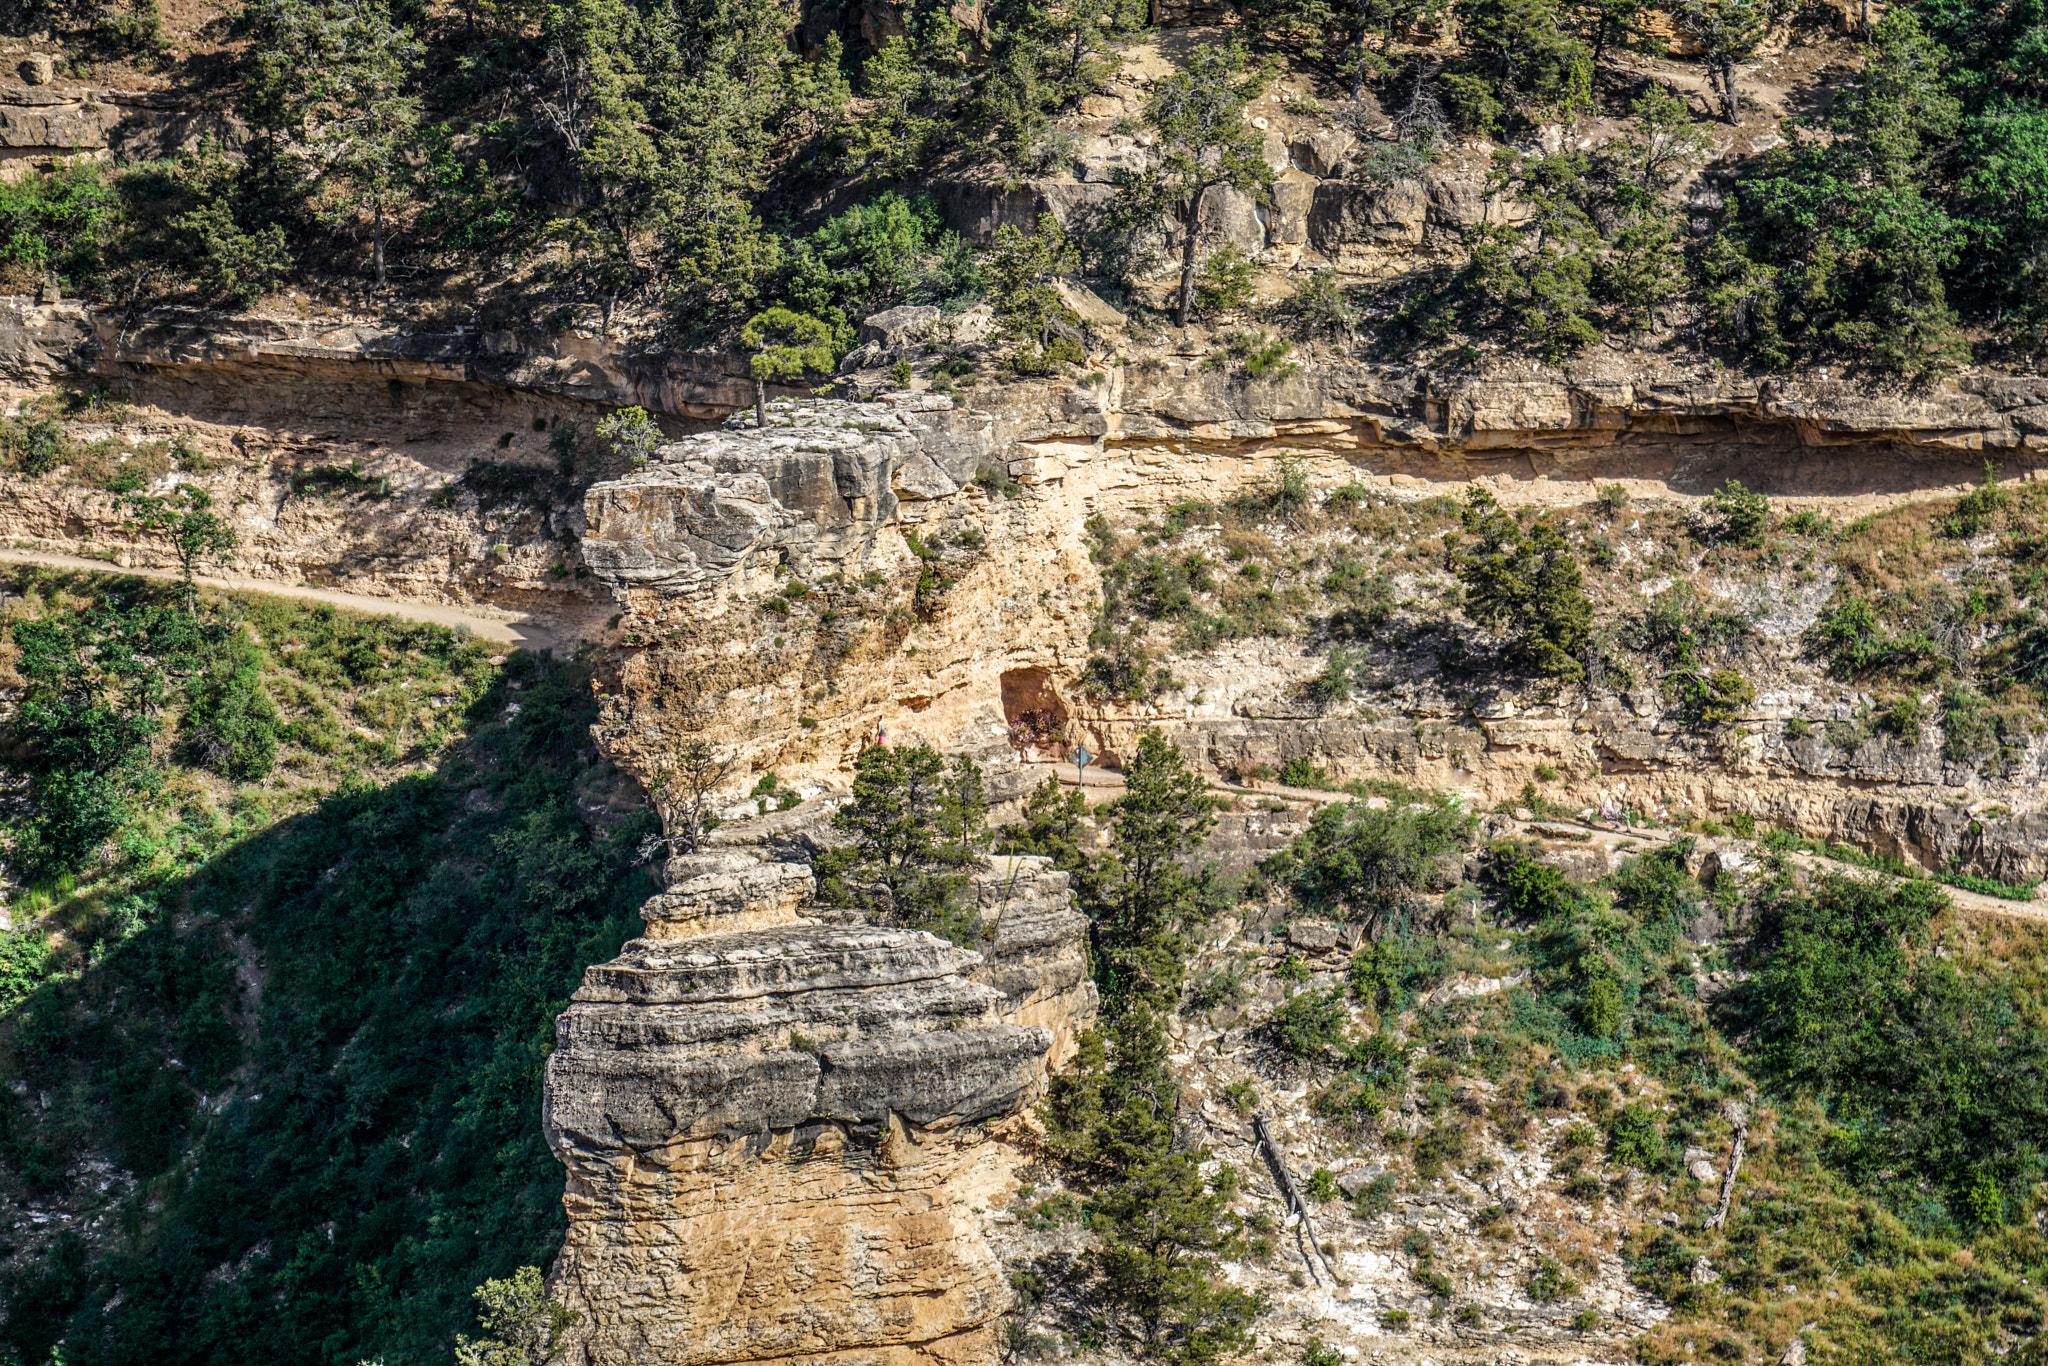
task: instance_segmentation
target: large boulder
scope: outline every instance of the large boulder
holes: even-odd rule
[[[1357,149],[1357,139],[1347,130],[1333,127],[1323,129],[1293,141],[1289,147],[1293,165],[1311,175],[1322,179],[1341,178],[1345,173],[1348,161]]]
[[[1248,254],[1257,254],[1266,246],[1266,227],[1261,219],[1258,204],[1250,194],[1226,184],[1209,187],[1200,201],[1199,214],[1204,236],[1212,241],[1229,242]]]
[[[876,342],[886,348],[894,348],[929,337],[941,318],[941,310],[934,305],[903,305],[867,317],[860,324],[856,339],[858,343]]]

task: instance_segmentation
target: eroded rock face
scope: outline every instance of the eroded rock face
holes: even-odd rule
[[[1049,1063],[1057,1068],[1073,1055],[1076,1035],[1094,1021],[1097,1005],[1096,989],[1088,974],[1085,948],[1088,920],[1073,907],[1068,874],[1053,868],[1048,858],[1033,855],[995,858],[989,870],[974,877],[974,890],[984,929],[984,962],[975,977],[991,984],[1002,996],[1001,1014],[1014,1023],[1044,1028],[1053,1036]]]
[[[595,484],[586,495],[585,555],[599,576],[616,585],[690,597],[779,583],[778,575],[860,570],[906,560],[902,547],[878,537],[887,523],[922,521],[922,504],[951,498],[967,484],[994,447],[990,415],[955,411],[950,399],[930,394],[902,403],[777,404],[768,430],[753,428],[751,415],[736,416],[723,430],[700,433],[658,449],[654,466],[626,478]]]
[[[820,922],[797,913],[813,882],[808,867],[733,844],[670,862],[670,890],[647,903],[647,935],[589,972],[558,1025],[558,1046],[547,1067],[544,1122],[549,1143],[568,1171],[569,1232],[555,1273],[556,1291],[579,1315],[572,1361],[656,1366],[775,1361],[900,1366],[993,1361],[995,1317],[1007,1306],[1006,1282],[974,1209],[1005,1182],[1012,1155],[987,1126],[1019,1111],[1043,1090],[1048,1057],[1093,1018],[1094,1000],[1080,946],[1085,922],[1068,907],[1065,876],[1032,859],[1007,860],[980,880],[989,957],[913,930]]]
[[[953,410],[944,398],[897,393],[877,403],[790,406],[764,434],[738,425],[664,449],[662,466],[591,490],[592,568],[618,588],[635,645],[606,701],[601,740],[618,763],[641,769],[662,736],[702,733],[813,791],[843,786],[854,755],[879,726],[947,748],[993,753],[1007,738],[1003,677],[1030,670],[1074,695],[1070,726],[1111,769],[1146,727],[1159,726],[1208,772],[1230,775],[1302,758],[1343,780],[1392,776],[1423,786],[1475,791],[1484,805],[1513,795],[1542,765],[1588,775],[1578,799],[1594,807],[1731,811],[1941,868],[1955,864],[2016,881],[2041,875],[2040,776],[2048,750],[2031,751],[2002,775],[1943,760],[1936,746],[1874,739],[1852,751],[1822,747],[1811,726],[1850,717],[1858,703],[1789,668],[1742,717],[1743,743],[1723,743],[1677,715],[1655,690],[1471,716],[1431,668],[1389,655],[1376,717],[1312,703],[1300,685],[1314,658],[1280,644],[1222,647],[1203,656],[1179,695],[1140,704],[1084,697],[1098,579],[1084,524],[1098,510],[1129,525],[1184,500],[1221,502],[1284,455],[1303,461],[1312,483],[1405,500],[1486,484],[1506,500],[1570,506],[1608,479],[1627,480],[1638,496],[1697,500],[1730,479],[1842,516],[1967,488],[1993,451],[2006,478],[2048,478],[2048,393],[2035,378],[1970,375],[1926,391],[1854,388],[1814,374],[1763,378],[1591,358],[1569,371],[1506,363],[1465,374],[1323,356],[1291,376],[1248,386],[1189,352],[1114,366],[1065,388],[1010,386],[987,411]],[[917,571],[907,534],[931,544],[936,532],[986,546],[944,598],[891,628],[873,603],[825,635],[772,603],[792,574],[809,580],[895,575],[900,603]],[[738,529],[721,565],[690,547],[724,534],[712,519],[677,533],[663,529],[713,480],[746,476],[769,488],[775,517]],[[1828,588],[1729,590],[1772,641],[1791,641],[1810,626]],[[1012,497],[965,480],[977,466],[1013,481]],[[679,568],[633,577],[623,567],[666,556]]]

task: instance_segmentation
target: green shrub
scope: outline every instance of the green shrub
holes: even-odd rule
[[[321,496],[345,494],[381,499],[390,497],[391,487],[388,477],[366,475],[357,461],[346,466],[326,465],[308,467],[294,472],[287,482],[292,494],[303,496]]]
[[[1240,960],[1232,961],[1209,968],[1190,985],[1187,1001],[1188,1009],[1196,1011],[1207,1011],[1244,1005],[1250,994],[1246,971]]]
[[[124,229],[125,209],[105,164],[81,160],[62,163],[49,172],[32,170],[17,180],[0,184],[0,266],[12,267],[16,288],[33,287],[45,274],[54,274],[76,290],[97,287],[107,267],[107,253]]]
[[[1577,1285],[1565,1272],[1563,1265],[1555,1259],[1546,1255],[1539,1255],[1536,1270],[1524,1284],[1524,1289],[1531,1300],[1541,1304],[1551,1304],[1576,1292]]]
[[[1478,822],[1453,799],[1438,796],[1417,812],[1388,805],[1374,810],[1366,801],[1326,805],[1315,812],[1305,833],[1260,866],[1269,878],[1288,886],[1305,909],[1359,923],[1373,937],[1419,909],[1420,896],[1443,861],[1462,848]]]
[[[1356,687],[1353,673],[1360,661],[1344,646],[1333,646],[1326,657],[1323,669],[1304,686],[1309,699],[1326,706],[1348,699]]]
[[[1224,369],[1234,361],[1245,377],[1251,380],[1284,379],[1294,374],[1299,367],[1287,359],[1293,346],[1289,340],[1260,331],[1247,331],[1224,336],[1220,347],[1207,362],[1212,368]]]
[[[184,743],[189,762],[240,782],[258,781],[267,776],[275,763],[280,737],[279,717],[263,683],[258,653],[247,647],[233,651],[188,686],[190,700],[183,722]]]
[[[1312,334],[1334,337],[1348,335],[1356,324],[1358,309],[1343,287],[1336,271],[1322,268],[1298,279],[1293,287],[1287,306],[1304,330]]]
[[[1666,1161],[1667,1153],[1664,1135],[1654,1113],[1646,1103],[1637,1100],[1624,1107],[1608,1124],[1608,1150],[1610,1160],[1618,1164],[1652,1171],[1660,1169]]]
[[[1852,589],[1844,591],[1823,612],[1804,636],[1808,654],[1827,663],[1829,675],[1849,682],[1885,672],[1938,676],[1947,664],[1937,647],[1923,633],[1910,629],[1894,634],[1885,627],[1887,617],[1897,620],[1904,615],[1887,602],[1884,607]]]
[[[20,472],[30,477],[41,477],[67,461],[71,455],[71,443],[62,422],[48,415],[30,421],[26,416],[18,419],[0,419],[0,445]]]
[[[2012,494],[1998,484],[1998,464],[1986,459],[1983,480],[1977,487],[1960,499],[1954,511],[1938,523],[1942,535],[1957,539],[1970,539],[1991,528],[1998,517],[2008,509],[2012,502]]]
[[[1756,698],[1756,688],[1738,672],[1731,669],[1720,669],[1704,674],[1694,671],[1672,673],[1665,681],[1665,690],[1677,701],[1680,712],[1691,724],[1708,727],[1726,726],[1740,720],[1745,710]]]
[[[1454,1124],[1440,1124],[1417,1135],[1412,1155],[1416,1175],[1420,1180],[1433,1181],[1441,1175],[1445,1167],[1462,1161],[1467,1152],[1468,1140],[1464,1129]]]
[[[1330,776],[1328,771],[1316,765],[1305,756],[1295,756],[1284,763],[1277,776],[1279,783],[1291,787],[1324,790],[1330,788]]]
[[[1902,1205],[1931,1197],[1960,1211],[1978,1172],[1990,1171],[2002,1187],[2023,1179],[2015,1162],[2048,1120],[2048,1102],[2032,1087],[1990,1084],[1989,1079],[2048,1065],[2048,1046],[2034,1030],[2013,1030],[2001,1023],[2012,977],[1997,963],[1966,970],[1953,959],[1928,953],[1930,920],[1947,902],[1934,882],[1830,876],[1803,891],[1787,889],[1769,905],[1769,955],[1734,1003],[1747,1026],[1758,1031],[1758,1060],[1777,1083],[1807,1094],[1825,1094],[1841,1129],[1824,1154],[1829,1162],[1879,1196]]]
[[[1360,1219],[1370,1219],[1389,1212],[1394,1208],[1395,1180],[1392,1175],[1383,1173],[1364,1185],[1354,1199],[1353,1214]]]
[[[1196,301],[1202,314],[1209,317],[1242,310],[1252,301],[1257,264],[1233,243],[1225,242],[1208,256],[1195,280]]]
[[[1905,694],[1894,698],[1884,704],[1877,715],[1878,728],[1910,743],[1916,743],[1928,721],[1927,708],[1917,695]]]
[[[2009,883],[1993,878],[1950,870],[1935,873],[1935,880],[1946,885],[1992,897],[2022,902],[2031,902],[2035,897],[2041,882]]]
[[[1512,654],[1535,671],[1563,681],[1582,681],[1586,671],[1580,657],[1591,634],[1592,606],[1582,590],[1582,572],[1567,543],[1546,520],[1537,519],[1527,530],[1482,488],[1471,489],[1462,517],[1465,534],[1477,538],[1473,547],[1459,546],[1451,555],[1451,566],[1464,588],[1464,611],[1477,624],[1509,635]]]
[[[1761,545],[1770,528],[1770,504],[1763,494],[1748,490],[1737,480],[1730,479],[1709,496],[1708,502],[1714,522],[1714,540],[1747,547]]]
[[[53,969],[53,954],[43,933],[25,923],[8,930],[0,930],[0,1013],[6,1012],[43,982]]]
[[[1341,1042],[1350,1022],[1342,990],[1333,988],[1322,991],[1304,992],[1283,1003],[1270,1017],[1269,1025],[1276,1043],[1285,1051],[1296,1058],[1312,1060],[1324,1057]]]

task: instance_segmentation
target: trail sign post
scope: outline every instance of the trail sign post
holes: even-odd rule
[[[1085,746],[1077,746],[1074,750],[1072,756],[1076,764],[1076,778],[1077,786],[1082,785],[1083,773],[1086,766],[1094,756]]]

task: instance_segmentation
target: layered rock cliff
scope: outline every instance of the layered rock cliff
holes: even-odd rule
[[[880,1366],[984,1362],[994,1357],[994,1320],[1008,1305],[1007,1281],[983,1234],[979,1212],[1006,1185],[1017,1154],[993,1129],[1033,1100],[1095,1010],[1080,948],[1086,923],[1070,909],[1065,877],[1037,860],[1002,860],[978,880],[986,956],[917,931],[815,920],[799,913],[812,884],[808,868],[737,841],[729,830],[721,848],[670,862],[668,890],[645,906],[646,935],[589,972],[560,1024],[546,1079],[545,1132],[568,1172],[569,1233],[555,1273],[557,1292],[577,1313],[575,1361],[670,1366],[769,1361],[875,1363]]]
[[[659,451],[654,467],[590,490],[585,555],[624,602],[628,655],[605,702],[604,743],[629,766],[646,764],[679,733],[707,734],[786,778],[830,788],[876,726],[972,751],[1001,746],[1020,711],[1052,709],[1112,768],[1148,724],[1174,731],[1218,777],[1307,759],[1339,780],[1388,777],[1464,790],[1489,803],[1517,792],[1542,766],[1580,775],[1565,799],[1595,805],[1739,812],[1934,866],[1962,862],[2014,879],[2041,874],[2038,746],[2000,773],[1942,757],[1940,741],[1870,735],[1845,749],[1807,736],[1802,727],[1868,706],[1802,663],[1797,640],[1823,603],[1826,585],[1792,573],[1729,588],[1777,662],[1734,737],[1704,734],[1652,687],[1574,700],[1495,681],[1480,695],[1434,668],[1434,655],[1387,654],[1380,695],[1335,709],[1301,692],[1321,653],[1280,639],[1231,643],[1176,665],[1183,684],[1141,703],[1089,696],[1082,682],[1100,581],[1084,522],[1098,512],[1132,526],[1182,500],[1221,501],[1270,477],[1276,455],[1300,460],[1311,485],[1419,507],[1441,490],[1483,482],[1506,504],[1583,505],[1608,480],[1659,506],[1685,508],[1733,476],[1793,507],[1853,516],[1966,488],[1994,452],[2006,477],[2036,478],[2048,464],[2048,391],[2030,379],[1974,377],[1937,392],[1865,392],[1821,381],[1505,369],[1476,375],[1330,361],[1279,381],[1250,382],[1192,359],[1152,359],[1063,390],[1014,386],[985,411],[927,393],[887,393],[874,402],[781,404],[764,432],[738,420]],[[1613,552],[1645,566],[1666,552],[1648,533]]]

